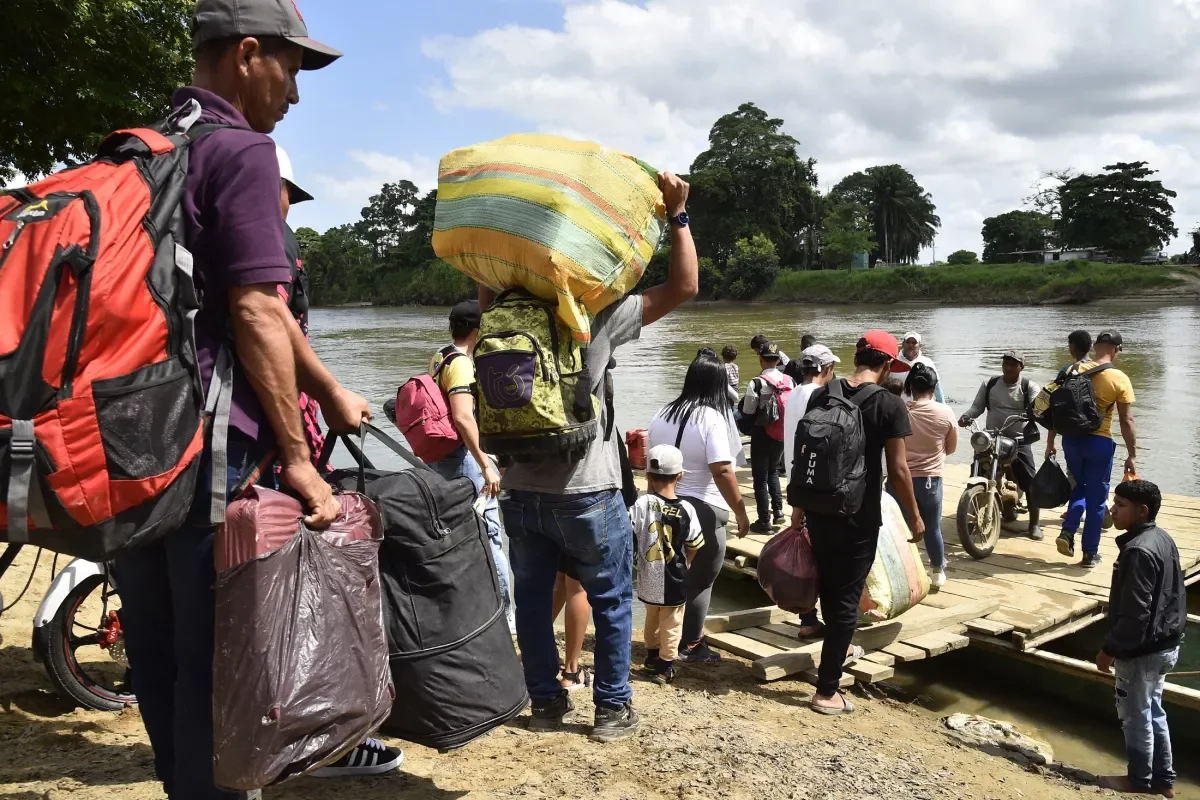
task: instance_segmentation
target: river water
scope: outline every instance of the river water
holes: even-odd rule
[[[1028,377],[1042,384],[1067,362],[1066,335],[1075,329],[1120,331],[1126,344],[1117,365],[1130,376],[1136,392],[1140,474],[1172,493],[1200,496],[1200,372],[1190,363],[1200,348],[1200,310],[1191,305],[1109,302],[1084,306],[1034,307],[943,307],[935,305],[825,306],[750,304],[691,304],[643,331],[641,339],[618,350],[615,373],[617,425],[622,430],[645,427],[659,408],[676,396],[687,367],[699,347],[737,346],[743,383],[758,371],[757,360],[749,351],[749,338],[761,332],[776,341],[789,355],[798,356],[800,336],[810,333],[840,356],[848,374],[856,340],[864,330],[879,327],[899,335],[914,329],[923,335],[926,354],[936,360],[948,402],[958,414],[967,409],[982,381],[1000,373],[1000,355],[1010,347],[1024,352]],[[1065,761],[1096,772],[1119,771],[1123,763],[1120,735],[1107,691],[1035,667],[1018,676],[1023,665],[973,652],[935,660],[899,674],[896,682],[913,694],[930,713],[965,711],[1018,722],[1026,731],[1050,741]],[[392,429],[380,410],[402,382],[425,368],[434,350],[448,343],[447,308],[315,308],[310,321],[313,347],[343,384],[368,398],[381,426]],[[770,604],[752,580],[721,578],[714,593],[713,613]],[[369,452],[380,467],[401,469],[401,460],[378,446]],[[1195,737],[1176,745],[1177,757],[1196,745]],[[1195,772],[1184,787],[1197,791]],[[951,459],[966,462],[968,447]],[[1118,444],[1117,470],[1125,450]],[[1071,713],[1063,714],[1062,702],[1070,702]],[[1180,721],[1193,728],[1197,716]]]

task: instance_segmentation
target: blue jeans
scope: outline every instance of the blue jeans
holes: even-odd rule
[[[1123,727],[1128,765],[1128,777],[1132,783],[1143,789],[1153,786],[1157,788],[1173,786],[1176,775],[1173,768],[1171,744],[1167,718],[1162,702],[1162,697],[1166,675],[1177,663],[1180,651],[1178,647],[1169,651],[1151,654],[1128,660],[1120,659],[1115,660],[1116,692],[1116,707]]]
[[[508,559],[503,549],[502,529],[497,498],[488,498],[484,506],[483,517],[492,552],[507,620],[511,629],[514,623],[511,595],[510,569]],[[482,471],[479,465],[464,444],[442,460],[429,465],[448,481],[463,476],[471,479],[475,486],[477,493],[481,492],[484,484]]]
[[[617,710],[632,699],[629,678],[633,624],[633,537],[629,515],[618,489],[583,494],[553,495],[510,490],[499,502],[510,541],[510,552],[515,582],[516,626],[528,691],[534,703],[554,700],[562,690],[558,681],[559,659],[553,628],[553,595],[560,559],[565,557],[573,567],[591,605],[595,629],[595,677],[593,691],[595,705]]]
[[[1073,539],[1086,513],[1083,532],[1082,549],[1084,554],[1094,555],[1098,552],[1109,491],[1115,450],[1115,441],[1107,437],[1090,434],[1081,436],[1063,436],[1063,450],[1068,470],[1075,482],[1066,518],[1063,523],[1063,533]]]
[[[943,514],[943,479],[939,477],[912,477],[912,483],[918,509],[925,526],[924,543],[931,567],[935,571],[945,568],[944,542],[941,530],[941,522]],[[912,521],[908,519],[908,510],[900,508],[911,528]],[[889,482],[887,490],[895,499],[895,494]]]
[[[220,800],[244,797],[245,793],[220,791],[214,786],[212,710],[215,606],[213,545],[216,529],[208,524],[210,469],[207,451],[202,458],[196,496],[188,525],[148,545],[117,556],[113,566],[121,600],[120,618],[131,668],[132,684],[154,753],[156,774],[171,800]],[[259,453],[255,443],[231,431],[229,443],[228,486],[231,490],[241,475],[257,460]],[[273,472],[265,471],[266,480],[273,483]]]

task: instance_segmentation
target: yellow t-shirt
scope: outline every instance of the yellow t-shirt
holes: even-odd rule
[[[438,368],[441,364],[443,359],[443,351],[438,351],[430,361],[428,372],[431,376],[437,375],[438,384],[447,395],[470,391],[475,381],[475,370],[472,359],[468,357],[453,357],[447,366],[438,373]]]
[[[1095,431],[1094,435],[1112,438],[1111,427],[1118,403],[1135,403],[1135,396],[1131,381],[1125,373],[1113,366],[1106,370],[1096,373],[1091,379],[1099,411],[1105,415],[1099,429]],[[1098,365],[1096,361],[1079,362],[1078,369],[1084,371]]]

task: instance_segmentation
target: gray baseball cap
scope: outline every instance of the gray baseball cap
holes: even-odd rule
[[[310,38],[307,27],[294,0],[197,0],[193,20],[193,47],[214,39],[267,36],[284,38],[305,50],[301,69],[314,70],[323,68],[342,56],[342,52]]]

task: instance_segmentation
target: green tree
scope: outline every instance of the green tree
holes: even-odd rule
[[[839,267],[849,267],[855,253],[870,252],[875,243],[872,220],[866,207],[858,203],[846,202],[831,206],[823,221],[826,259],[831,265]]]
[[[723,294],[737,300],[751,300],[770,286],[778,275],[780,260],[774,244],[768,237],[762,234],[754,234],[752,237],[741,239],[734,244],[733,251],[724,274],[726,283]]]
[[[1015,210],[983,220],[982,237],[984,242],[983,259],[984,263],[1042,262],[1041,252],[1054,236],[1054,219],[1048,214],[1037,211]]]
[[[715,265],[722,268],[733,255],[736,241],[761,233],[775,244],[777,251],[801,259],[798,234],[801,229],[820,220],[814,207],[816,177],[814,160],[801,158],[797,151],[800,142],[781,131],[783,121],[769,116],[752,103],[744,103],[734,112],[721,117],[711,128],[708,149],[697,156],[687,177],[692,186],[689,211],[694,220],[699,254],[713,259]]]
[[[889,263],[914,263],[918,260],[921,248],[931,245],[940,223],[932,198],[906,169],[898,164],[872,167],[846,177],[830,191],[830,201],[836,204],[856,203],[867,208],[872,219],[874,230],[875,246],[871,253],[872,265],[880,258]]]
[[[0,75],[4,75],[4,89],[0,93],[0,186],[20,172],[31,178],[48,173],[58,164],[90,159],[103,137],[113,130],[151,122],[167,114],[172,90],[189,81],[192,70],[190,20],[195,0],[5,0],[0,3]]]
[[[959,250],[950,254],[947,258],[946,263],[950,265],[967,265],[979,263],[978,257],[975,252],[966,250]]]
[[[1063,183],[1058,190],[1061,213],[1058,229],[1066,245],[1076,247],[1097,246],[1108,250],[1126,261],[1136,262],[1150,249],[1159,249],[1179,233],[1172,221],[1174,208],[1171,201],[1178,193],[1164,187],[1161,181],[1150,179],[1157,171],[1148,168],[1146,161],[1117,163],[1106,166],[1101,174],[1082,174]]]
[[[320,243],[321,235],[316,230],[309,227],[301,227],[294,232],[299,246],[301,255],[306,256],[308,252]]]
[[[362,240],[356,225],[348,224],[327,230],[305,255],[305,265],[309,274],[313,305],[334,304],[366,298],[374,298],[373,290],[377,277],[377,266],[370,245]]]
[[[379,193],[370,197],[367,205],[361,211],[361,221],[357,223],[361,236],[372,248],[376,256],[381,259],[386,258],[391,250],[400,246],[406,234],[412,226],[412,218],[419,196],[418,186],[407,180],[384,184]]]

